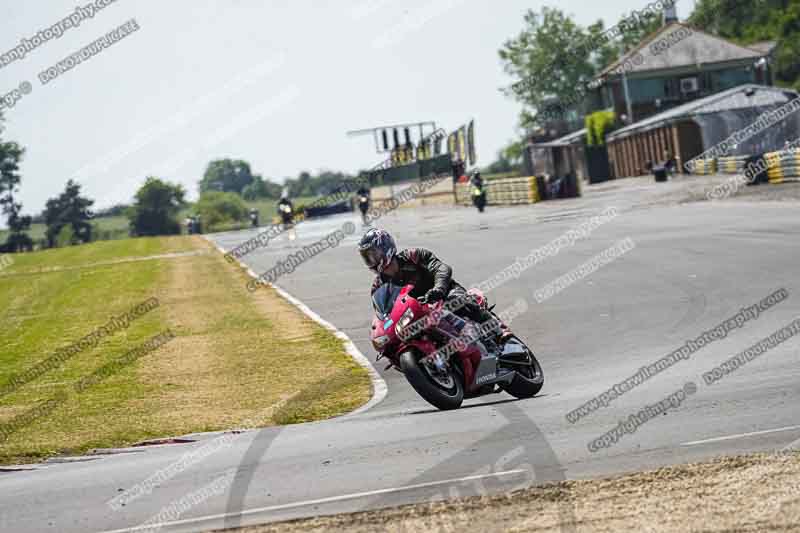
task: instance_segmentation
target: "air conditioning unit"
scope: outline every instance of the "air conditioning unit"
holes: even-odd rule
[[[697,77],[693,77],[689,78],[685,78],[680,80],[681,92],[685,94],[688,93],[697,92],[699,89],[699,83]]]

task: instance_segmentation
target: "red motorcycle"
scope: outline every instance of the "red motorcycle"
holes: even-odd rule
[[[402,372],[416,392],[435,407],[446,410],[459,408],[465,398],[471,398],[504,391],[519,399],[534,397],[541,389],[544,381],[542,369],[531,350],[515,335],[500,345],[483,339],[495,337],[493,332],[487,331],[487,325],[480,325],[464,319],[447,310],[443,301],[430,305],[419,303],[411,294],[414,285],[402,287],[387,282],[374,292],[372,300],[376,316],[372,323],[371,340],[379,355],[376,360],[388,359],[390,364],[386,369],[394,368]],[[482,308],[490,312],[485,298],[478,290],[469,290]],[[499,325],[499,320],[488,327]]]

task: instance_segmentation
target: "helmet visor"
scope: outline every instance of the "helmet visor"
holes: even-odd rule
[[[360,251],[361,256],[365,264],[368,268],[374,272],[379,273],[379,268],[383,261],[385,256],[381,251],[374,248],[370,248],[368,249]]]

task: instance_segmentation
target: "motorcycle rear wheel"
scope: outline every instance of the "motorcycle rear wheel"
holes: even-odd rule
[[[411,351],[406,351],[401,354],[399,358],[402,369],[406,378],[418,394],[431,404],[441,410],[450,410],[459,408],[463,402],[464,396],[463,381],[460,375],[454,372],[452,368],[447,369],[452,386],[448,388],[438,383],[429,373],[426,366],[419,360],[417,355]]]

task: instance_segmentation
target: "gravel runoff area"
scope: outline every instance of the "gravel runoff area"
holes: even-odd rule
[[[482,531],[513,532],[607,532],[630,531],[687,532],[771,532],[800,531],[800,452],[786,452],[721,458],[710,462],[674,466],[604,479],[569,481],[526,489],[503,495],[477,497],[411,505],[381,510],[284,522],[235,530],[241,533],[273,533],[341,531],[371,533],[376,531],[397,532],[425,531],[430,532]]]

